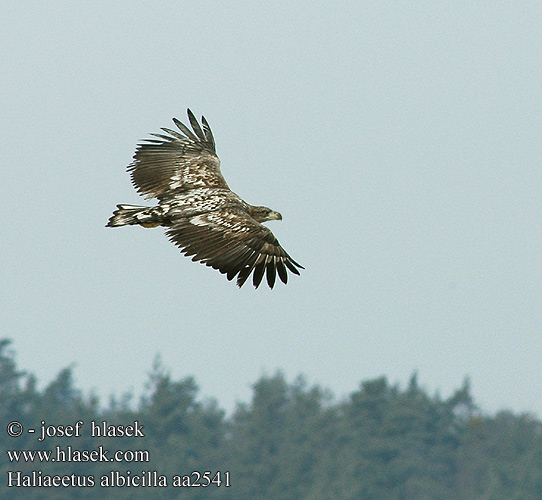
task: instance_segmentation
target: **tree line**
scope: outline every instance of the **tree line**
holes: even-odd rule
[[[117,499],[356,500],[540,500],[542,496],[542,423],[533,416],[503,411],[491,416],[481,413],[473,402],[467,381],[448,399],[426,393],[413,375],[405,388],[390,384],[385,377],[365,381],[346,399],[338,402],[320,386],[308,386],[301,376],[290,384],[280,372],[255,381],[251,402],[239,405],[230,417],[214,401],[199,399],[197,385],[192,376],[175,381],[158,361],[149,375],[147,392],[136,405],[128,395],[102,405],[96,396],[86,395],[74,386],[72,368],[65,368],[41,392],[33,375],[19,371],[9,340],[0,340],[0,497],[8,499]],[[91,436],[91,422],[100,427],[100,436]],[[52,455],[29,456],[28,450]],[[122,461],[110,461],[117,450]],[[49,461],[58,456],[66,461]]]

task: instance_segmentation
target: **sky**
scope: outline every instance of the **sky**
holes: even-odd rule
[[[475,401],[486,414],[505,409],[542,416],[542,198],[542,6],[540,2],[403,1],[263,2],[21,1],[4,10],[0,22],[0,128],[3,183],[0,291],[0,337],[12,339],[18,367],[36,375],[41,388],[53,380],[62,368],[73,365],[75,386],[107,403],[109,395],[141,394],[157,354],[174,379],[194,376],[202,398],[215,398],[227,412],[250,399],[252,383],[281,369],[289,382],[303,374],[308,382],[329,389],[340,400],[359,388],[360,382],[382,376],[404,387],[414,372],[427,392],[449,398],[468,376]],[[211,124],[227,184],[249,203],[270,206],[284,217],[267,224],[290,255],[307,269],[283,286],[238,289],[221,274],[182,256],[159,229],[104,227],[117,203],[153,204],[137,195],[126,171],[138,142],[171,125],[172,116],[186,122],[187,106]]]

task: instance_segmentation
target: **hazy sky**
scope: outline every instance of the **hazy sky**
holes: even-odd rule
[[[469,375],[475,400],[486,413],[506,408],[542,414],[542,167],[542,2],[403,1],[148,2],[19,1],[1,14],[0,145],[3,179],[0,297],[2,306],[0,336],[12,338],[20,367],[36,374],[42,387],[73,362],[76,386],[103,396],[142,390],[156,353],[176,380],[193,374],[203,397],[214,397],[227,410],[250,398],[251,383],[281,368],[290,382],[300,373],[342,398],[358,388],[360,381],[384,375],[403,386],[415,370],[422,386],[447,398]],[[157,229],[103,227],[117,203],[146,203],[135,193],[126,170],[138,141],[170,125],[173,115],[185,122],[187,106],[211,123],[228,185],[250,203],[267,205],[283,214],[283,221],[268,224],[285,248],[307,270],[274,290],[238,288],[217,272],[189,260]]]

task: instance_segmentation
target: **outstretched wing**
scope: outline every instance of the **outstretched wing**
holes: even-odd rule
[[[180,247],[185,256],[193,256],[192,261],[199,261],[227,275],[228,281],[237,276],[237,284],[240,288],[253,273],[253,287],[259,286],[265,273],[269,287],[273,288],[277,274],[283,283],[287,283],[288,276],[287,269],[299,276],[298,268],[303,268],[289,256],[269,229],[256,221],[240,208],[232,208],[225,210],[205,213],[188,218],[177,220],[167,231],[170,240]]]
[[[173,120],[179,131],[161,128],[167,135],[161,134],[151,134],[159,139],[149,139],[138,145],[131,165],[127,168],[131,174],[132,182],[139,193],[149,198],[159,197],[166,193],[204,187],[216,187],[229,188],[220,171],[220,162],[215,150],[215,143],[210,127],[203,116],[201,126],[189,108],[187,112],[192,130],[175,118]]]

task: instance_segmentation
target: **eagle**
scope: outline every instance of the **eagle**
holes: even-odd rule
[[[192,130],[175,118],[172,120],[178,129],[160,128],[166,134],[150,134],[156,139],[147,139],[137,146],[132,162],[127,168],[134,186],[139,193],[147,198],[157,198],[158,205],[151,207],[123,204],[118,205],[106,226],[111,227],[137,225],[147,228],[165,226],[168,238],[180,248],[183,254],[224,274],[230,281],[237,277],[236,282],[240,288],[252,274],[253,287],[258,288],[265,273],[268,286],[272,289],[275,283],[277,274],[282,282],[286,284],[288,280],[288,271],[299,276],[299,269],[305,269],[290,257],[270,230],[261,223],[272,220],[282,220],[281,214],[267,207],[250,205],[230,189],[221,173],[213,135],[207,120],[202,116],[200,124],[189,108],[187,114]]]

